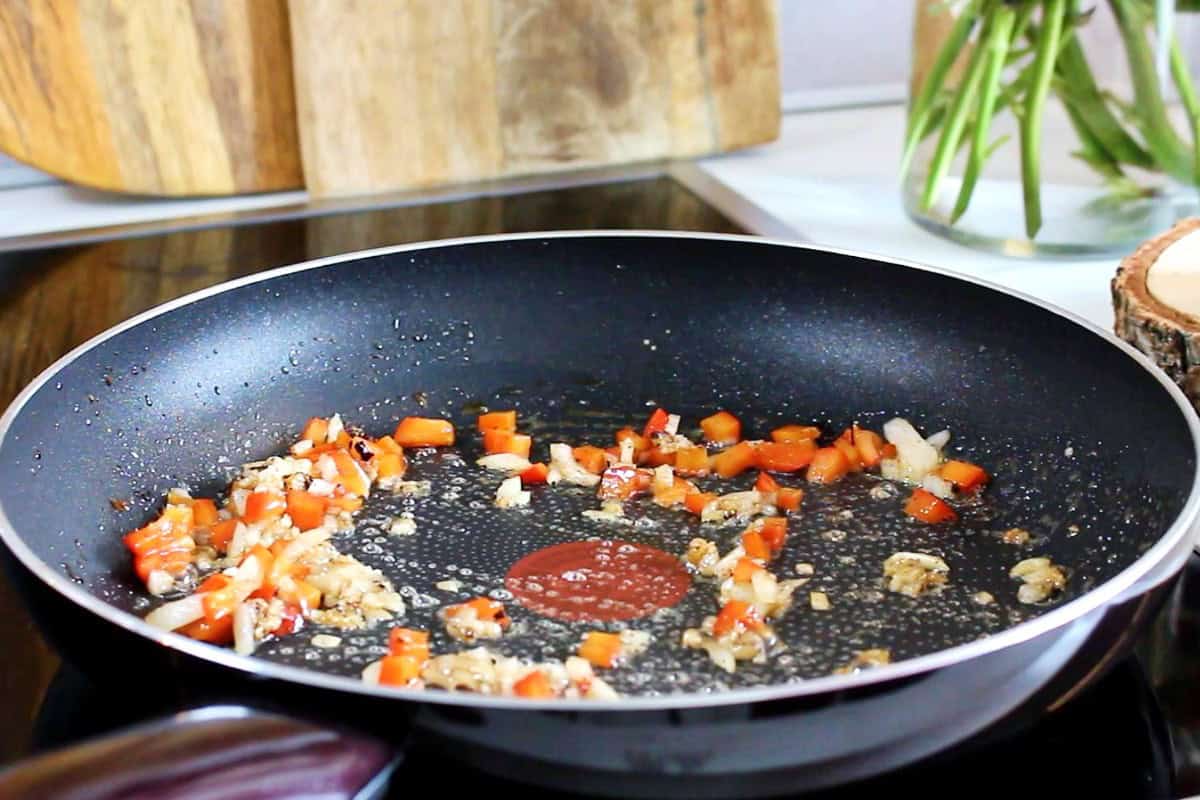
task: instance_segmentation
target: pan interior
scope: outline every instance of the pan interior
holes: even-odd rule
[[[462,244],[379,255],[282,275],[215,294],[134,326],[92,347],[46,382],[29,401],[0,445],[0,503],[17,531],[42,559],[111,605],[140,614],[150,608],[131,571],[119,534],[146,522],[169,487],[182,483],[201,493],[219,492],[237,464],[283,449],[306,417],[334,413],[378,436],[406,414],[450,416],[464,435],[456,453],[416,453],[409,477],[433,481],[429,498],[375,497],[340,547],[388,573],[411,606],[403,624],[433,629],[435,651],[454,650],[433,616],[443,604],[483,592],[504,599],[503,575],[514,561],[541,546],[591,537],[637,540],[676,554],[697,534],[730,548],[741,528],[704,530],[688,515],[637,504],[639,524],[614,528],[579,516],[597,501],[581,489],[540,489],[530,510],[501,511],[490,506],[497,479],[472,465],[480,447],[470,432],[477,407],[516,407],[540,450],[551,441],[609,443],[614,428],[643,421],[653,403],[683,414],[685,430],[718,406],[739,414],[750,437],[786,422],[815,423],[834,433],[853,421],[875,428],[892,415],[908,416],[923,431],[952,430],[951,452],[984,465],[996,477],[986,496],[951,530],[911,523],[899,512],[904,498],[872,499],[865,476],[828,489],[810,488],[774,572],[786,579],[798,563],[813,563],[816,573],[777,628],[789,650],[765,665],[743,665],[733,677],[714,668],[703,653],[678,647],[678,632],[715,611],[714,586],[698,583],[680,605],[629,624],[655,634],[650,652],[610,677],[620,691],[642,694],[688,692],[798,680],[826,674],[863,648],[887,647],[896,661],[987,636],[1053,607],[1020,605],[1007,570],[1021,558],[1045,554],[1070,571],[1062,603],[1113,577],[1157,541],[1185,505],[1195,465],[1186,419],[1154,378],[1117,348],[1061,317],[1007,295],[939,275],[839,254],[744,241],[608,236]],[[306,647],[310,632],[262,646],[260,657],[353,676],[383,651],[387,627],[345,635],[342,648]],[[564,658],[590,625],[547,620],[510,603],[515,628],[494,649],[531,658]],[[881,563],[897,549],[935,553],[950,563],[950,585],[939,595],[912,600],[881,589]],[[402,510],[415,515],[416,536],[391,536],[385,523]],[[1027,528],[1036,538],[1025,549],[1004,544],[997,534],[1011,527]],[[821,613],[807,607],[807,590],[827,592],[833,607]],[[461,592],[440,592],[433,585],[451,577],[462,582]],[[987,607],[972,599],[981,590],[997,598]],[[750,476],[720,486],[743,488]]]

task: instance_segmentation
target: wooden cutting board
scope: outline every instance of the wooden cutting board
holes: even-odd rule
[[[295,118],[286,0],[1,0],[0,5],[0,151],[73,182],[123,192],[166,195],[228,194],[299,187],[302,182]]]
[[[306,185],[314,197],[379,192],[518,174],[703,154],[767,142],[778,135],[780,120],[775,0],[330,0],[289,0],[297,112]]]

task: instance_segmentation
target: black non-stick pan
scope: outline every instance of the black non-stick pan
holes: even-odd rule
[[[400,739],[413,734],[456,742],[465,761],[528,780],[611,794],[747,794],[816,787],[868,775],[935,752],[1004,718],[1040,710],[1099,675],[1183,561],[1196,517],[1197,418],[1179,391],[1134,351],[1101,331],[1028,299],[941,272],[845,253],[742,237],[630,233],[492,237],[396,248],[312,262],[217,287],[149,312],[89,342],[46,371],[13,403],[0,424],[0,532],[34,612],[63,651],[92,670],[230,692]],[[833,608],[814,612],[803,600],[776,626],[789,652],[729,675],[678,642],[679,631],[715,611],[712,586],[695,585],[679,604],[629,624],[655,634],[647,655],[605,677],[624,695],[617,701],[541,701],[376,687],[359,680],[361,669],[383,651],[388,625],[346,635],[340,649],[309,647],[315,629],[263,645],[252,658],[150,628],[140,619],[153,605],[134,574],[120,535],[152,518],[166,489],[182,483],[207,496],[221,491],[235,465],[283,450],[307,417],[336,413],[378,436],[406,415],[447,416],[468,432],[479,407],[517,408],[542,449],[551,441],[610,443],[614,428],[642,423],[653,405],[683,415],[683,431],[719,407],[736,412],[752,437],[785,422],[815,423],[830,433],[903,415],[924,431],[951,430],[951,451],[989,468],[993,485],[953,526],[921,526],[900,513],[902,498],[872,496],[868,477],[808,490],[780,564],[813,563],[811,589],[826,592]],[[434,630],[435,651],[455,649],[434,616],[439,608],[474,594],[503,592],[507,568],[539,547],[598,536],[681,552],[701,528],[686,514],[646,509],[641,524],[616,527],[580,516],[596,499],[585,490],[539,489],[529,510],[500,512],[490,505],[497,478],[473,467],[479,443],[463,435],[458,460],[434,453],[413,456],[410,477],[433,482],[429,498],[375,497],[340,547],[385,572],[410,600],[404,624]],[[510,600],[514,631],[493,646],[513,656],[563,658],[592,624],[549,619]],[[900,549],[938,554],[951,566],[950,583],[940,594],[913,599],[882,590],[881,563]],[[1009,568],[1034,554],[1048,556],[1070,575],[1066,591],[1045,604],[1021,604]],[[894,664],[853,674],[834,674],[857,650],[889,648]],[[414,514],[417,535],[389,537],[384,523],[402,509]],[[999,535],[1016,526],[1034,538],[1019,548]],[[736,529],[705,534],[727,549]],[[434,588],[448,577],[463,583],[459,594]]]

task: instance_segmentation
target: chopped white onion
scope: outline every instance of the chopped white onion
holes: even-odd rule
[[[678,430],[681,419],[680,415],[674,414],[669,414],[665,429],[668,434],[674,435],[678,433]]]
[[[242,602],[261,586],[264,578],[264,566],[256,555],[252,554],[244,559],[232,576],[231,589],[238,602]]]
[[[589,509],[582,512],[582,516],[591,520],[604,523],[624,525],[632,525],[632,521],[624,515],[624,509],[620,502],[611,501],[604,503],[600,509]]]
[[[620,441],[619,456],[618,463],[623,464],[633,464],[634,454],[634,443],[632,438],[628,437]]]
[[[293,444],[290,450],[291,453],[298,456],[303,454],[312,449],[314,445],[312,441],[307,439],[302,439]]]
[[[230,500],[238,517],[244,516],[246,508],[246,501],[250,493],[247,489],[238,488],[233,490],[230,494]]]
[[[173,588],[175,581],[173,576],[169,573],[163,570],[152,570],[147,577],[146,586],[151,595],[160,596]]]
[[[563,443],[552,443],[550,447],[550,456],[552,464],[558,471],[563,481],[578,485],[591,487],[597,485],[600,481],[600,476],[592,474],[579,465],[574,457],[571,446]]]
[[[888,479],[901,480],[914,484],[920,484],[925,475],[933,471],[938,466],[940,459],[940,452],[925,440],[908,421],[900,418],[894,418],[883,425],[884,437],[896,447],[898,452],[897,467],[889,466],[883,473]],[[897,474],[891,474],[895,470]]]
[[[394,535],[407,536],[415,534],[417,529],[415,520],[410,513],[406,512],[392,519],[389,526],[389,534]]]
[[[921,484],[922,488],[940,498],[947,499],[953,497],[953,488],[950,482],[933,473],[929,473],[924,476]]]
[[[744,520],[759,513],[763,510],[763,498],[761,493],[755,490],[735,492],[720,496],[704,506],[701,513],[701,522],[706,523],[718,523],[733,520]]]
[[[328,419],[326,439],[327,443],[334,443],[344,430],[344,424],[339,414],[335,414]]]
[[[531,463],[524,457],[511,453],[494,453],[480,458],[475,462],[486,469],[509,473],[519,473],[529,469]]]
[[[311,639],[311,644],[316,647],[324,649],[331,649],[341,646],[342,640],[340,637],[328,634],[316,634]]]
[[[316,463],[316,467],[321,478],[332,482],[336,481],[339,475],[339,471],[336,462],[326,453],[321,454]]]
[[[257,619],[257,604],[248,602],[241,602],[235,610],[233,617],[233,628],[234,648],[236,652],[242,655],[249,655],[253,653],[257,644],[254,635],[254,630]]]
[[[329,528],[319,527],[301,533],[291,540],[284,547],[276,558],[284,563],[297,563],[307,552],[328,540],[333,533]]]
[[[148,614],[144,619],[147,623],[157,628],[168,631],[174,630],[204,617],[203,594],[194,594],[178,600],[171,601],[164,604]]]
[[[668,489],[672,487],[674,483],[674,470],[672,466],[668,464],[664,464],[654,468],[653,487],[655,491]]]
[[[378,685],[382,667],[382,659],[369,663],[362,671],[361,676],[364,682]]]
[[[942,430],[926,438],[926,442],[936,449],[941,450],[950,442],[951,434],[949,430]]]
[[[531,497],[531,492],[522,489],[522,484],[519,476],[513,476],[503,480],[497,489],[495,499],[495,505],[500,508],[511,508],[529,505]]]
[[[250,545],[248,541],[249,530],[245,524],[240,521],[236,523],[227,551],[228,558],[237,561]]]
[[[307,490],[311,494],[319,496],[332,496],[336,488],[335,484],[322,478],[316,478],[311,481]]]

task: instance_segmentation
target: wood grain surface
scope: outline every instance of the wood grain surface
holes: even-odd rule
[[[299,187],[302,181],[295,117],[286,0],[3,0],[0,9],[0,151],[73,182],[102,189],[157,195],[198,195],[264,191]]]
[[[289,0],[299,128],[307,187],[316,196],[380,192],[526,173],[702,154],[762,143],[777,137],[780,118],[775,6],[771,0],[367,0]]]

